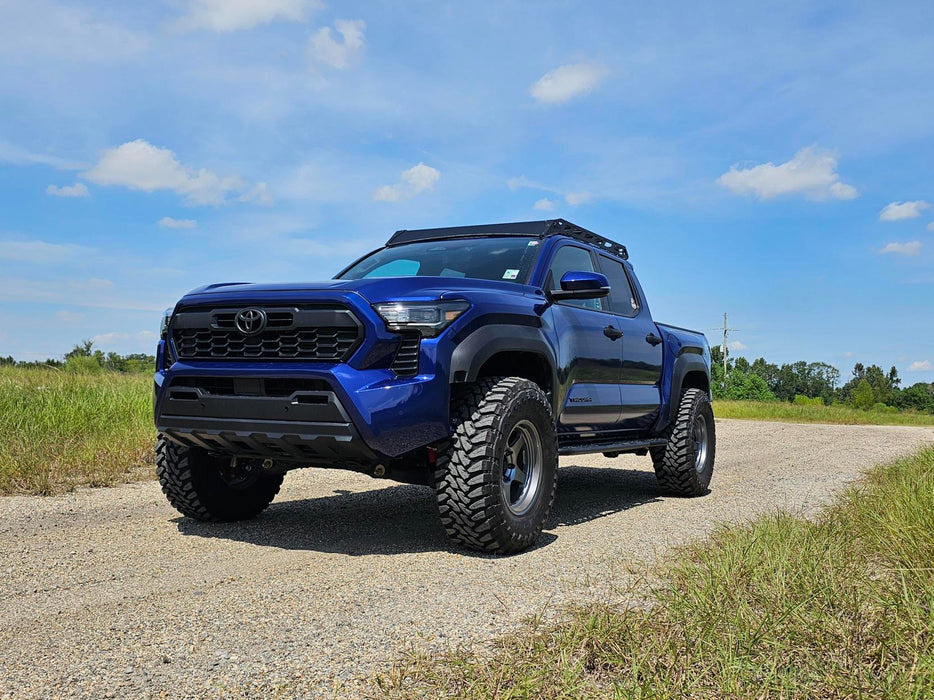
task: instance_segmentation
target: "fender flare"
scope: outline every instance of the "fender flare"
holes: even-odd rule
[[[706,376],[709,384],[710,376],[709,367],[705,361],[700,348],[684,347],[676,359],[672,372],[668,411],[669,420],[674,420],[677,414],[682,388],[683,380],[688,373],[696,371],[700,372]]]
[[[469,335],[456,346],[452,354],[449,370],[449,383],[462,383],[475,381],[481,368],[490,358],[499,353],[511,351],[531,353],[542,357],[546,362],[551,373],[552,394],[556,394],[557,383],[556,360],[554,351],[546,340],[539,328],[529,326],[510,324],[494,324],[481,327]]]

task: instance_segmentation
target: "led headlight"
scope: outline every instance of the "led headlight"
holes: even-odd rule
[[[469,303],[465,301],[439,301],[435,302],[398,302],[377,304],[373,306],[385,322],[388,329],[392,331],[419,330],[424,336],[433,337],[437,335],[469,308]]]
[[[173,308],[167,308],[163,313],[160,326],[160,338],[163,340],[167,340],[167,334],[169,322],[171,318],[173,312]]]

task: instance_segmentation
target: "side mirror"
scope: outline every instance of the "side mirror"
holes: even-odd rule
[[[591,299],[604,297],[608,295],[610,290],[609,282],[605,275],[596,272],[580,271],[569,271],[564,274],[560,281],[561,290],[552,290],[547,293],[551,300],[577,299]]]

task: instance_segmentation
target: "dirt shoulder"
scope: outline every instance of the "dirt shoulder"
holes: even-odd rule
[[[438,524],[432,493],[428,488],[395,485],[344,472],[306,471],[290,474],[277,501],[259,518],[248,523],[208,526],[183,519],[168,506],[154,482],[82,491],[58,497],[0,497],[0,642],[7,651],[0,658],[0,697],[103,696],[257,696],[274,694],[353,695],[355,680],[387,667],[407,648],[483,642],[529,615],[588,597],[613,597],[613,582],[625,585],[628,564],[648,560],[674,545],[705,536],[717,523],[742,521],[777,507],[812,513],[837,489],[869,466],[913,451],[934,440],[934,428],[804,425],[718,420],[718,460],[711,494],[688,500],[658,496],[648,458],[587,456],[562,459],[555,512],[538,549],[510,558],[490,558],[450,549]]]

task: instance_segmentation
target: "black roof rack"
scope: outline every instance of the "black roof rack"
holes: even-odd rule
[[[413,230],[399,230],[389,240],[387,245],[391,246],[414,242],[467,237],[500,236],[534,236],[540,238],[558,235],[567,236],[614,254],[624,259],[628,259],[628,252],[625,246],[562,219],[507,223]]]

